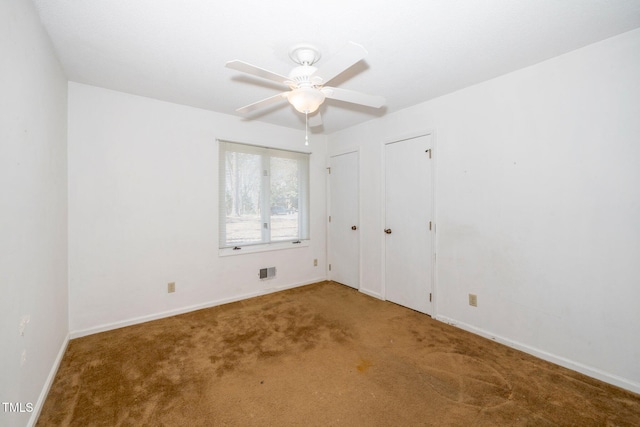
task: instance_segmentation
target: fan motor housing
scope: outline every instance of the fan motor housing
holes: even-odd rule
[[[288,77],[290,78],[298,84],[307,82],[311,83],[310,78],[317,70],[317,68],[313,66],[307,65],[301,65],[292,69]]]

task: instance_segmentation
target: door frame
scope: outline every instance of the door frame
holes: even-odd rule
[[[358,227],[360,231],[358,234],[358,286],[357,290],[361,292],[362,284],[362,234],[360,226],[362,215],[361,190],[360,191],[361,173],[361,162],[360,147],[350,147],[327,154],[328,165],[327,170],[331,169],[331,158],[334,157],[355,153],[357,157],[358,177],[357,189],[358,207],[357,217]],[[332,247],[329,218],[331,211],[331,173],[326,173],[326,186],[327,190],[326,195],[326,203],[327,209],[325,219],[327,226],[326,239],[327,243],[326,248],[326,263],[325,270],[327,279],[332,281],[331,272],[329,269],[330,264],[330,251]]]
[[[381,169],[382,173],[381,178],[381,217],[382,221],[379,232],[382,233],[386,223],[386,146],[395,143],[424,136],[431,136],[431,159],[432,163],[431,172],[431,202],[432,210],[431,215],[433,223],[433,235],[431,241],[431,251],[430,256],[432,257],[431,288],[430,292],[432,296],[431,306],[432,310],[430,316],[435,319],[438,313],[437,306],[437,265],[436,261],[437,235],[437,217],[436,196],[437,184],[436,180],[437,156],[437,150],[436,133],[434,129],[428,129],[424,130],[419,130],[384,139],[382,142],[381,159]],[[383,298],[386,300],[386,261],[381,263],[381,290]],[[383,238],[381,248],[381,259],[384,261],[386,257],[387,240]]]

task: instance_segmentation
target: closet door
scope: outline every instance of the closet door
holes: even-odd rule
[[[330,157],[330,198],[329,213],[330,217],[329,228],[329,276],[332,280],[354,288],[359,288],[359,222],[358,152],[352,152]]]
[[[385,233],[385,299],[430,315],[432,311],[431,299],[433,276],[433,234],[432,213],[433,197],[431,149],[432,145],[431,134],[385,144],[385,228],[379,232]]]

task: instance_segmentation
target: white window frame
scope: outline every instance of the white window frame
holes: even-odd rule
[[[310,153],[282,149],[218,139],[219,151],[219,192],[218,196],[219,210],[219,252],[220,256],[276,250],[289,249],[308,246],[310,237],[310,214],[309,210],[310,192]],[[262,156],[261,176],[261,223],[267,223],[266,228],[262,227],[262,242],[250,242],[239,244],[228,244],[226,237],[226,202],[225,198],[226,180],[226,153],[231,151],[258,155]],[[271,227],[270,218],[271,214],[270,197],[270,157],[288,158],[298,160],[299,169],[298,222],[298,237],[294,239],[271,241]]]

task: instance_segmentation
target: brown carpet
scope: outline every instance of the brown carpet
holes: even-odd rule
[[[110,426],[310,426],[398,426],[421,425],[444,426],[640,426],[640,396],[557,366],[445,324],[408,309],[367,296],[342,285],[326,282],[72,340],[61,364],[37,425]]]

